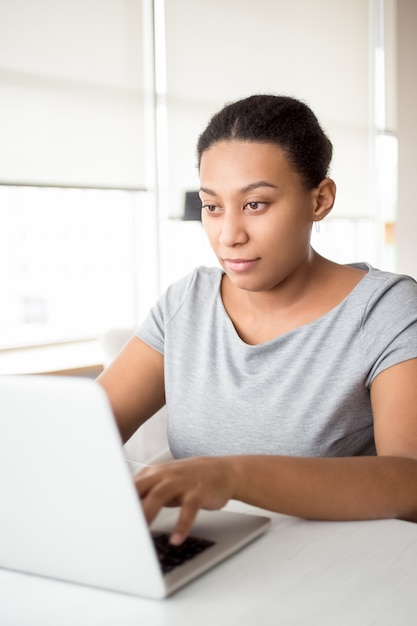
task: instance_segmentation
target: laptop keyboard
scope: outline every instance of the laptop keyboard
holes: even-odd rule
[[[169,534],[160,532],[152,532],[152,537],[161,566],[162,570],[164,574],[170,572],[177,567],[188,561],[202,552],[216,543],[209,540],[193,537],[188,537],[181,546],[174,546],[169,543]]]

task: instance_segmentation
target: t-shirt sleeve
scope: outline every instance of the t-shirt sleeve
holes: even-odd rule
[[[396,276],[395,279],[381,283],[381,287],[375,293],[367,305],[362,324],[362,348],[363,362],[367,365],[366,382],[368,387],[377,375],[386,369],[401,362],[417,357],[417,284],[412,278],[405,276]]]
[[[196,269],[195,271],[172,284],[159,299],[151,309],[148,315],[136,331],[136,336],[162,354],[165,352],[165,345],[166,329],[168,324],[172,320],[184,301],[195,279]]]

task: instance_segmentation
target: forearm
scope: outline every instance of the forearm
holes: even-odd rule
[[[228,466],[232,480],[233,498],[267,509],[308,519],[351,520],[389,518],[399,518],[417,522],[417,460],[395,457],[311,458],[265,456],[237,456],[223,459]]]
[[[196,457],[148,467],[135,476],[135,482],[147,520],[150,524],[163,506],[179,506],[180,510],[171,539],[173,543],[180,544],[185,539],[200,508],[212,510],[221,508],[232,498],[272,511],[308,519],[335,520],[355,520],[397,518],[417,522],[417,460],[397,457],[305,458],[260,455],[254,456]]]

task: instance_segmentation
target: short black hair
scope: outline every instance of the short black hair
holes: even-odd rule
[[[202,154],[214,144],[221,141],[236,140],[276,144],[284,151],[289,162],[299,174],[305,186],[309,189],[315,188],[327,176],[332,154],[332,144],[320,125],[317,118],[310,108],[302,101],[289,96],[271,95],[254,95],[226,105],[212,117],[208,125],[199,138],[197,145],[198,166],[200,166]]]

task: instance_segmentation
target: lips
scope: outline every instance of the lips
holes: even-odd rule
[[[233,259],[227,258],[223,260],[224,265],[225,263],[226,268],[233,272],[243,272],[251,269],[258,262],[259,258],[251,259]]]

